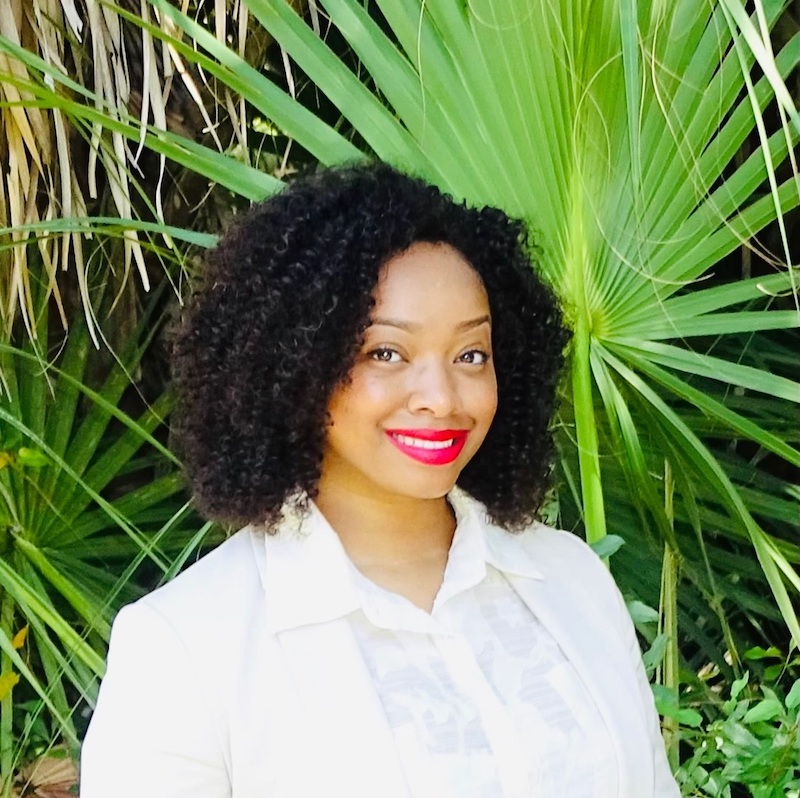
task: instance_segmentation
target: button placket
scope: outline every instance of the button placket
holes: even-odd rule
[[[466,637],[462,634],[454,632],[446,635],[436,636],[435,642],[453,681],[462,693],[472,698],[482,721],[484,732],[494,755],[498,774],[505,798],[521,798],[529,793],[528,765],[518,732],[508,712],[487,680]]]

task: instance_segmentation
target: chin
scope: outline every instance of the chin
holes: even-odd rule
[[[456,483],[458,475],[445,477],[444,475],[438,475],[432,474],[422,478],[422,479],[407,483],[404,487],[395,486],[395,492],[411,497],[426,500],[440,499],[445,496],[452,490]]]

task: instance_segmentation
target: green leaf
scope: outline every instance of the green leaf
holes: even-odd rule
[[[692,709],[684,708],[675,713],[674,718],[682,725],[694,728],[698,728],[702,725],[704,718],[700,713]]]
[[[767,650],[760,646],[755,646],[744,653],[744,658],[751,660],[760,660],[768,658],[781,658],[782,655],[779,649],[774,646],[770,646]]]
[[[771,720],[777,717],[784,711],[780,701],[775,698],[769,698],[761,701],[756,704],[747,711],[743,718],[743,723],[754,723]]]
[[[643,653],[643,661],[647,672],[651,673],[662,661],[666,652],[667,646],[669,641],[667,634],[659,634],[654,640],[652,644],[648,650]]]
[[[176,36],[168,36],[162,28],[143,24],[140,18],[121,9],[118,13],[130,21],[140,25],[152,35],[173,47],[184,57],[216,77],[225,85],[238,92],[285,132],[288,136],[302,141],[303,146],[323,163],[329,164],[362,159],[363,155],[354,145],[297,102],[288,96],[271,81],[217,39],[200,25],[165,0],[150,0],[152,5],[177,28],[187,34],[212,57],[202,57],[196,49]]]
[[[644,353],[651,362],[694,375],[720,380],[739,387],[756,391],[797,403],[800,403],[800,383],[777,375],[770,374],[761,369],[741,365],[719,358],[656,342],[636,341],[628,339],[616,340],[617,346]]]
[[[144,126],[144,132],[139,120],[116,109],[112,112],[70,98],[65,92],[56,92],[48,86],[48,79],[81,95],[90,94],[84,88],[42,59],[0,36],[0,53],[4,52],[23,63],[27,68],[41,76],[41,85],[30,81],[22,83],[13,75],[5,74],[2,79],[40,100],[42,106],[56,109],[71,118],[78,127],[96,125],[125,137],[137,143],[143,140],[148,148],[180,165],[200,171],[209,179],[253,200],[259,200],[273,193],[282,186],[281,182],[269,175],[190,139],[150,125]]]
[[[628,611],[634,623],[638,624],[657,623],[660,617],[658,611],[638,600],[634,600],[626,603]]]
[[[800,679],[795,681],[788,693],[785,701],[787,709],[792,710],[800,707]]]
[[[739,678],[734,681],[731,687],[731,699],[736,700],[749,681],[749,672],[745,672],[742,677]]]
[[[321,87],[340,111],[362,134],[373,151],[383,160],[403,166],[407,169],[426,171],[426,160],[417,143],[396,121],[383,105],[333,53],[325,46],[287,3],[267,0],[247,0],[248,8],[255,18],[269,31],[304,72]]]
[[[617,535],[608,535],[590,545],[591,547],[598,556],[605,559],[610,557],[620,549],[625,543],[624,539]]]
[[[49,464],[49,460],[42,452],[35,449],[31,449],[26,447],[21,447],[17,453],[17,461],[20,465],[31,468],[41,468]]]

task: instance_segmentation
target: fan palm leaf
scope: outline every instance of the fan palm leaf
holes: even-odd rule
[[[44,741],[31,742],[37,718],[45,716],[66,741],[77,747],[76,707],[95,698],[113,614],[122,602],[133,599],[145,589],[139,584],[167,577],[199,545],[210,525],[198,526],[189,510],[177,460],[159,439],[171,401],[166,392],[133,414],[118,407],[133,389],[131,377],[160,325],[153,315],[159,298],[155,294],[127,348],[97,376],[92,339],[81,316],[72,322],[70,334],[49,361],[41,359],[40,348],[56,344],[48,328],[46,280],[33,283],[36,333],[21,344],[0,343],[0,363],[5,379],[5,393],[0,399],[0,605],[0,660],[3,672],[15,674],[16,683],[0,693],[0,770],[6,792],[16,765]],[[24,647],[13,645],[18,630],[28,631]],[[103,306],[95,287],[92,298],[95,306]]]
[[[716,3],[554,2],[377,0],[383,24],[354,0],[326,0],[321,7],[353,49],[379,93],[353,72],[288,4],[277,0],[248,0],[249,9],[299,67],[334,104],[368,148],[363,152],[408,168],[472,202],[497,205],[527,220],[541,242],[540,270],[559,292],[574,331],[562,429],[573,452],[579,489],[577,508],[590,541],[620,527],[605,498],[619,478],[643,506],[622,529],[632,545],[639,546],[645,525],[680,554],[695,534],[681,524],[676,536],[665,517],[662,480],[664,456],[678,475],[676,505],[701,503],[723,509],[732,524],[706,530],[708,542],[736,534],[748,536],[794,640],[800,643],[800,627],[789,592],[798,588],[797,550],[779,545],[781,535],[797,533],[796,520],[768,533],[754,517],[753,500],[769,498],[760,490],[747,493],[694,426],[700,417],[797,467],[797,445],[770,430],[764,417],[800,400],[800,387],[789,370],[750,361],[761,340],[768,346],[770,331],[795,329],[800,323],[796,304],[778,298],[797,284],[784,227],[780,226],[779,252],[767,253],[753,236],[800,203],[796,168],[778,178],[777,165],[793,161],[800,121],[782,81],[800,61],[800,36],[794,35],[773,58],[767,32],[786,8],[783,2],[758,2],[752,19],[735,0]],[[308,111],[283,97],[276,104],[261,98],[258,108],[327,164],[353,158],[345,138],[329,128],[330,146],[324,145],[318,120],[307,137],[299,128]],[[164,0],[151,0],[161,16],[228,71],[242,74],[234,57],[214,38]],[[755,249],[775,273],[722,286],[709,279],[718,263],[744,245]],[[730,391],[745,392],[772,407],[766,414],[729,406]],[[784,123],[768,133],[764,114],[777,106]],[[699,588],[715,583],[712,575],[686,566]],[[748,137],[757,144],[741,164],[735,159]],[[701,499],[688,492],[694,479],[708,489]],[[258,79],[241,90],[256,103]],[[742,348],[724,348],[717,343],[736,336]]]

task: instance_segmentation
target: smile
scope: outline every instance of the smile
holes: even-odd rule
[[[465,445],[468,434],[468,430],[435,430],[422,429],[418,430],[386,430],[387,436],[396,448],[415,461],[428,465],[446,465],[456,460]]]

